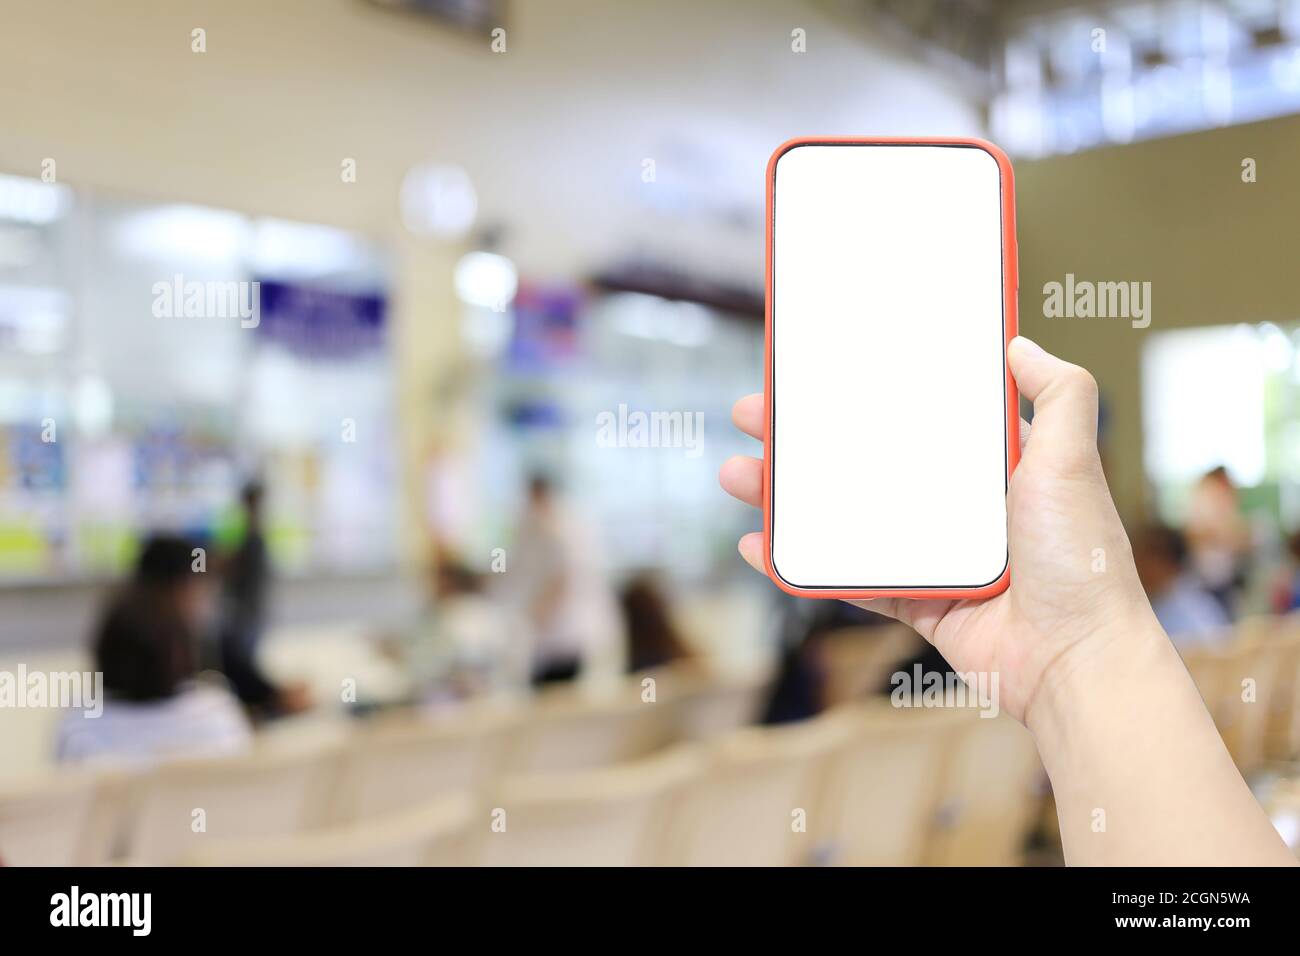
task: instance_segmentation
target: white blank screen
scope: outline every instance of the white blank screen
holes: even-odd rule
[[[776,163],[773,214],[772,561],[786,583],[804,588],[974,588],[995,582],[1006,568],[1006,443],[1000,177],[996,159],[980,148],[955,146],[802,145],[785,152]]]

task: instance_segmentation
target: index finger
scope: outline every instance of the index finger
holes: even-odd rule
[[[751,394],[738,400],[733,407],[732,418],[735,425],[742,431],[754,438],[762,440],[764,436],[764,406],[762,394]]]

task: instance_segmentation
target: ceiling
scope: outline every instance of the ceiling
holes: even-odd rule
[[[617,4],[596,0],[516,0],[507,4],[505,53],[492,53],[484,36],[360,0],[201,0],[183,5],[142,0],[86,0],[75,17],[27,0],[0,0],[0,115],[6,116],[0,170],[38,176],[43,158],[56,158],[61,182],[335,224],[391,239],[399,228],[397,193],[406,170],[423,161],[457,163],[469,171],[480,197],[480,221],[502,226],[505,249],[531,274],[589,275],[622,260],[652,261],[729,281],[750,281],[760,273],[763,168],[774,146],[795,135],[845,133],[980,134],[982,109],[961,81],[921,62],[907,43],[879,31],[852,4],[771,0],[674,0]],[[356,160],[356,183],[341,182],[340,163]],[[191,52],[193,29],[205,29],[206,53]],[[792,30],[805,30],[806,53],[792,52]],[[644,181],[645,160],[654,160],[654,182]]]

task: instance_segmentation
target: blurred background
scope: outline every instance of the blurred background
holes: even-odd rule
[[[1300,198],[1290,165],[1300,150],[1300,0],[701,0],[619,5],[588,0],[332,0],[0,3],[0,727],[0,862],[1059,864],[1051,797],[1027,734],[974,708],[915,709],[890,706],[891,675],[949,673],[908,631],[835,603],[787,600],[738,558],[734,542],[761,521],[716,486],[721,461],[759,450],[729,424],[733,400],[762,388],[763,169],[774,147],[795,135],[982,135],[1006,148],[1016,165],[1023,332],[1094,373],[1102,389],[1102,457],[1147,588],[1251,784],[1292,846],[1300,845],[1300,625],[1300,300],[1291,265]],[[1045,317],[1044,285],[1067,280],[1149,283],[1149,320]],[[105,685],[93,718],[54,692],[97,672]]]

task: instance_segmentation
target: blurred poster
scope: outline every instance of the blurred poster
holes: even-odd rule
[[[507,354],[507,361],[512,369],[524,371],[542,370],[565,362],[575,357],[578,351],[577,318],[583,297],[580,288],[570,285],[546,286],[521,280],[513,305],[515,319],[513,336]]]
[[[360,294],[328,290],[291,283],[261,280],[258,334],[265,340],[275,342],[294,354],[307,358],[345,359],[375,351],[383,346],[387,314],[387,298],[381,294]]]

